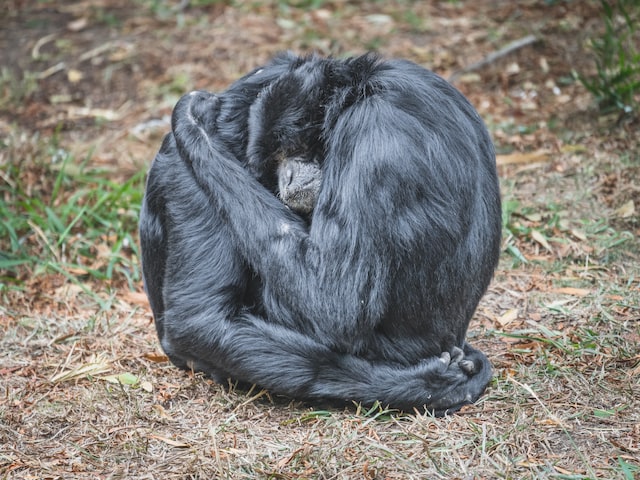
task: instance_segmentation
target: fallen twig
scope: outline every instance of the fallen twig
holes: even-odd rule
[[[532,34],[525,37],[514,41],[508,44],[499,50],[488,54],[485,58],[480,61],[463,68],[451,74],[448,81],[452,82],[457,79],[461,75],[473,71],[478,70],[519,49],[537,42],[538,38]]]

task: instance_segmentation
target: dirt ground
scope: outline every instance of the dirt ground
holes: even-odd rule
[[[0,7],[0,166],[24,161],[20,174],[37,194],[43,184],[34,143],[46,141],[122,182],[147,168],[168,128],[171,109],[181,94],[194,89],[219,90],[282,49],[342,56],[377,49],[383,56],[408,58],[450,79],[471,100],[487,123],[496,144],[504,201],[504,251],[496,276],[470,327],[469,340],[488,354],[496,374],[483,399],[456,415],[442,419],[377,409],[321,410],[259,391],[241,392],[174,369],[160,352],[141,281],[117,275],[105,281],[31,266],[2,273],[0,318],[0,479],[210,478],[337,479],[486,479],[493,478],[640,479],[640,121],[632,118],[598,114],[592,98],[574,76],[595,72],[588,42],[602,29],[597,1],[330,1],[262,2],[138,0],[47,1],[7,0]],[[532,35],[526,45],[491,60],[491,54]],[[17,181],[2,171],[3,188]],[[136,264],[135,247],[127,254]],[[37,244],[36,228],[29,238]],[[8,246],[0,237],[0,252]]]

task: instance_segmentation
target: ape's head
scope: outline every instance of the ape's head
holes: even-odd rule
[[[247,152],[247,168],[269,188],[278,193],[283,202],[293,210],[306,215],[310,214],[315,206],[321,185],[322,165],[324,158],[324,142],[322,136],[324,117],[324,105],[331,92],[328,69],[318,67],[324,60],[308,57],[293,65],[290,71],[280,77],[260,92],[251,108],[248,123],[249,136]]]

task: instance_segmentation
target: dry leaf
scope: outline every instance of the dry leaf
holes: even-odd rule
[[[162,405],[158,404],[153,404],[152,408],[160,417],[165,419],[168,420],[173,421],[174,419],[166,410]]]
[[[483,79],[482,78],[479,74],[475,73],[468,73],[461,75],[458,79],[459,82],[468,84],[471,83],[475,83],[479,82]]]
[[[586,241],[587,239],[586,233],[584,231],[576,229],[571,229],[570,232],[573,236],[582,241]]]
[[[88,22],[88,20],[85,16],[81,18],[77,19],[68,23],[67,25],[67,29],[73,32],[75,32],[79,31],[83,29],[87,26]]]
[[[635,206],[633,200],[630,200],[624,204],[615,211],[617,217],[622,218],[628,218],[634,215],[635,213]]]
[[[549,72],[550,68],[547,59],[544,57],[540,57],[539,60],[539,64],[541,69],[545,74]]]
[[[589,295],[591,292],[590,290],[586,289],[570,287],[563,287],[557,288],[552,290],[553,293],[557,293],[564,294],[581,297]]]
[[[520,164],[526,164],[535,163],[546,162],[550,160],[550,156],[548,152],[544,151],[538,151],[534,152],[530,152],[524,153],[520,152],[504,155],[498,155],[496,158],[497,165]]]
[[[497,322],[503,327],[507,325],[517,318],[518,316],[518,310],[516,307],[515,309],[511,309],[506,312],[499,317],[497,318]]]
[[[541,419],[536,422],[539,425],[561,425],[561,421],[555,418],[551,417],[549,418]]]
[[[117,120],[121,117],[116,111],[108,109],[93,108],[83,107],[77,107],[73,106],[68,108],[68,114],[71,119],[76,118],[91,117],[102,118],[110,121]]]
[[[540,232],[536,230],[532,230],[531,233],[531,237],[538,243],[545,248],[548,252],[553,253],[553,251],[547,240]]]
[[[520,72],[520,68],[518,63],[516,62],[512,62],[512,63],[508,65],[506,69],[506,73],[509,75],[515,75],[519,73]]]
[[[61,382],[86,377],[87,375],[96,376],[106,373],[111,369],[111,365],[105,360],[99,358],[91,362],[82,365],[74,369],[61,372],[51,377],[50,382]]]
[[[179,448],[189,448],[191,445],[187,443],[174,440],[171,439],[163,436],[151,434],[149,438],[155,439],[163,442],[171,446]]]
[[[69,69],[67,73],[67,78],[70,83],[74,84],[79,82],[83,77],[84,76],[82,72],[78,70],[73,69]]]
[[[586,146],[582,145],[574,145],[566,144],[561,146],[561,152],[566,153],[581,153],[588,152],[589,150]]]
[[[81,285],[77,284],[73,284],[69,283],[71,284],[66,284],[59,287],[54,290],[54,298],[61,300],[66,300],[77,299],[78,296],[82,294],[84,290]]]
[[[542,216],[541,213],[537,212],[531,212],[533,213],[524,214],[524,217],[528,220],[532,222],[538,223],[542,220]]]
[[[149,305],[147,297],[145,293],[141,292],[125,291],[121,296],[124,301],[130,304],[133,304],[145,307]]]
[[[564,475],[577,476],[582,476],[580,475],[576,475],[576,472],[565,469],[556,465],[553,467],[560,473]]]
[[[527,461],[520,461],[516,464],[525,468],[534,468],[539,467],[543,465],[541,462],[538,462],[526,460]]]
[[[152,362],[157,363],[161,363],[168,362],[169,360],[168,356],[161,354],[153,352],[149,353],[142,354],[143,358],[144,358]]]

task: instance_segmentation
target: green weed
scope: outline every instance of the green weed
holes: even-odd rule
[[[88,158],[79,163],[68,153],[58,148],[55,141],[43,142],[36,139],[28,142],[30,151],[25,150],[23,138],[20,147],[14,147],[10,140],[0,151],[0,267],[2,281],[18,283],[28,274],[35,275],[45,272],[58,272],[71,279],[90,278],[102,280],[125,279],[131,287],[141,278],[137,258],[136,230],[143,187],[144,172],[140,172],[121,182],[114,179],[114,172],[96,169],[88,165]]]
[[[596,57],[596,75],[591,77],[577,76],[582,83],[596,99],[600,108],[603,113],[609,113],[617,110],[625,114],[637,113],[640,103],[637,96],[640,91],[640,50],[638,50],[638,24],[640,17],[640,0],[620,0],[614,3],[607,0],[601,0],[603,12],[602,17],[605,29],[601,35],[591,41],[591,47]]]

